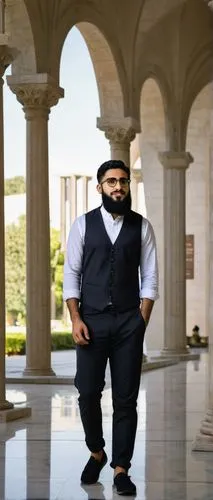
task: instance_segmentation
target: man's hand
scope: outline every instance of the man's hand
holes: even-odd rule
[[[150,317],[154,303],[154,301],[152,300],[147,298],[143,298],[141,304],[140,308],[141,314],[144,320],[146,327],[147,327]]]
[[[88,345],[90,338],[87,326],[86,325],[81,319],[80,317],[76,319],[75,319],[72,324],[73,326],[72,332],[73,338],[76,344],[79,345]]]
[[[90,338],[87,326],[86,325],[82,320],[80,315],[79,308],[79,300],[75,298],[71,298],[66,301],[69,310],[72,323],[72,332],[73,338],[75,343],[79,345],[88,345]]]

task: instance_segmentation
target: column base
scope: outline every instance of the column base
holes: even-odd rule
[[[201,427],[192,445],[192,451],[213,451],[213,411],[208,409],[204,419],[201,423]]]
[[[0,411],[0,423],[3,423],[15,420],[22,418],[26,418],[31,416],[31,408],[29,407],[18,407],[14,406],[11,408],[2,410],[1,408]]]
[[[172,349],[164,347],[161,351],[161,355],[164,356],[174,356],[185,355],[189,353],[189,347],[185,346],[186,347],[178,348],[180,347]]]
[[[180,349],[174,350],[176,349],[171,349],[163,348],[161,352],[161,356],[164,357],[171,357],[178,358],[179,361],[183,361],[196,360],[200,359],[200,354],[196,352],[197,353],[193,353],[190,349],[191,348],[186,347],[186,349]]]
[[[48,376],[46,377],[52,376],[56,376],[56,375],[52,368],[47,369],[43,369],[25,368],[25,369],[22,374],[24,377],[27,376],[36,376],[34,377],[43,376]]]
[[[7,409],[12,409],[14,406],[14,404],[6,400],[0,400],[0,411],[9,410]]]

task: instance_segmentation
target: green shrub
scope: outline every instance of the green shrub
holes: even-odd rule
[[[13,355],[22,355],[26,353],[26,339],[25,334],[21,333],[14,334],[6,334],[6,341],[5,352],[8,356]],[[51,335],[51,350],[53,351],[73,349],[75,348],[75,344],[73,340],[72,334],[69,332],[53,332]]]
[[[26,340],[25,335],[20,333],[21,334],[14,334],[6,335],[6,343],[5,350],[7,355],[21,354],[25,354],[26,350]]]
[[[62,350],[71,349],[75,348],[75,344],[71,333],[69,332],[53,332],[51,335],[51,350],[53,351]]]

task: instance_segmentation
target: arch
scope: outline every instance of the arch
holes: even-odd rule
[[[59,81],[60,62],[62,50],[66,37],[73,26],[77,26],[87,43],[94,67],[96,75],[100,98],[101,109],[105,114],[109,112],[108,107],[112,116],[112,107],[109,102],[109,95],[116,109],[115,113],[119,116],[127,116],[125,114],[129,104],[128,85],[122,53],[116,39],[113,34],[111,26],[106,20],[104,14],[100,11],[98,6],[91,2],[80,2],[75,1],[71,3],[63,0],[55,0],[53,8],[48,7],[47,2],[34,2],[26,0],[28,7],[33,29],[36,46],[37,66],[37,72],[48,72],[57,81]],[[39,17],[40,23],[32,21]]]
[[[191,110],[196,99],[200,93],[207,85],[213,81],[213,63],[212,42],[198,50],[194,56],[186,75],[185,86],[185,92],[182,109],[183,108],[182,114],[183,120],[182,120],[184,129],[183,132],[185,140],[186,141],[188,123]]]
[[[139,98],[140,106],[140,116],[141,114],[141,101],[143,94],[144,88],[149,81],[154,81],[158,90],[160,97],[162,101],[164,117],[165,142],[165,146],[169,142],[171,135],[171,123],[172,107],[171,90],[169,84],[163,71],[159,66],[154,64],[150,64],[143,68],[143,72],[141,76],[141,83],[140,100]]]
[[[204,49],[207,44],[212,54],[212,42],[213,24],[211,14],[204,2],[196,0],[173,2],[169,6],[168,2],[161,3],[154,0],[150,2],[145,2],[138,25],[138,31],[135,43],[134,85],[139,95],[144,79],[152,75],[157,81],[161,90],[164,104],[166,123],[166,133],[168,148],[178,152],[185,149],[187,118],[185,110],[189,105],[185,94],[192,92],[194,81],[190,82],[189,88],[186,89],[188,74],[188,69],[192,64],[195,55],[195,64],[199,64],[196,58],[200,58],[199,49],[202,54]]]
[[[36,73],[36,58],[34,41],[32,29],[30,20],[24,0],[18,0],[15,2],[11,0],[6,0],[6,9],[5,13],[6,19],[6,27],[5,25],[6,32],[10,33],[10,38],[9,43],[11,47],[15,47],[19,52],[16,58],[12,64],[12,74],[32,74]]]
[[[115,62],[110,48],[101,32],[93,24],[82,22],[76,25],[83,37],[87,45],[94,68],[99,94],[101,116],[108,117],[112,120],[114,116],[116,119],[124,116],[124,103],[122,90]]]
[[[162,119],[163,116],[163,120],[161,120],[161,125],[163,125],[163,134],[165,138],[165,102],[164,95],[161,90],[161,86],[159,85],[159,81],[154,73],[152,77],[150,73],[150,76],[144,80],[142,87],[141,93],[140,104],[140,109],[141,121],[146,120],[145,114],[143,111],[143,100],[145,108],[146,106],[147,115],[152,118],[151,113],[151,109],[150,102],[157,101],[158,108]],[[143,135],[144,126],[143,128],[143,123],[141,123],[142,133]],[[156,118],[156,115],[153,115],[153,118]],[[162,126],[161,131],[162,133]]]

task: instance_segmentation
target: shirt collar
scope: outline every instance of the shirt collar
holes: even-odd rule
[[[103,205],[102,204],[100,209],[103,219],[106,220],[113,222],[115,221],[119,221],[123,220],[124,216],[122,215],[120,215],[114,219],[113,218],[112,214],[111,214],[105,209]]]

